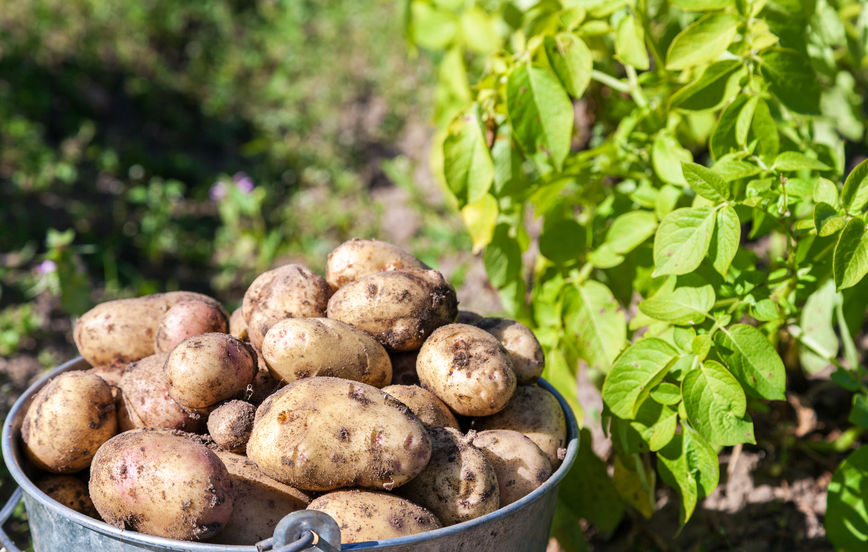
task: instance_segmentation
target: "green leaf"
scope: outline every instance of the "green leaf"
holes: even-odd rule
[[[795,50],[778,48],[765,51],[760,57],[760,66],[763,74],[769,82],[771,92],[787,107],[796,112],[804,114],[819,114],[820,89],[817,77],[813,70],[810,60]]]
[[[868,235],[864,222],[860,219],[854,218],[849,221],[841,232],[840,236],[836,245],[833,258],[833,269],[835,282],[839,290],[851,287],[859,283],[868,271]]]
[[[617,26],[615,40],[615,57],[624,64],[632,66],[637,69],[646,70],[649,68],[649,62],[648,53],[644,41],[644,30],[633,15],[628,14],[619,21]]]
[[[576,98],[581,97],[588,86],[593,65],[592,54],[584,42],[576,35],[569,33],[561,33],[555,36],[547,35],[544,41],[545,52],[548,60],[559,80],[570,95]]]
[[[709,251],[709,256],[716,271],[725,277],[738,250],[741,234],[741,225],[735,209],[729,205],[725,205],[718,211],[715,228]]]
[[[601,283],[589,280],[578,286],[571,286],[565,290],[563,298],[564,320],[566,327],[576,338],[581,357],[592,367],[607,373],[612,362],[626,344],[626,321],[624,313],[607,286]]]
[[[448,11],[438,9],[429,2],[413,1],[411,5],[413,40],[418,45],[431,50],[443,50],[453,41],[457,34],[458,28],[458,22],[454,14]]]
[[[868,158],[859,164],[851,171],[846,180],[841,194],[842,202],[849,212],[854,213],[861,212],[868,203]]]
[[[821,237],[831,236],[839,231],[845,226],[847,219],[843,216],[839,215],[837,209],[827,203],[820,202],[815,205],[813,217],[814,225],[818,235]]]
[[[730,182],[757,175],[762,172],[762,168],[753,163],[726,157],[717,161],[711,168],[713,172],[723,178],[726,182]]]
[[[670,107],[692,111],[700,111],[716,109],[725,102],[731,99],[738,92],[740,79],[746,72],[744,65],[737,60],[723,60],[709,65],[697,79],[684,86],[673,95],[670,101]]]
[[[657,338],[646,338],[629,347],[617,358],[603,384],[602,397],[612,413],[624,419],[634,419],[642,402],[652,388],[658,384],[666,374],[670,363],[677,354],[677,350],[666,342]]]
[[[699,266],[710,246],[715,220],[715,210],[709,207],[678,208],[667,215],[660,223],[655,236],[653,257],[655,265],[654,276],[673,274],[677,275],[691,272]]]
[[[829,166],[800,152],[790,151],[786,151],[779,154],[775,159],[772,169],[780,171],[817,170],[830,170]]]
[[[683,526],[691,516],[699,499],[710,494],[717,485],[719,478],[719,469],[716,452],[698,433],[686,426],[682,426],[682,432],[676,435],[670,443],[657,453],[658,471],[665,482],[678,490],[682,500],[680,522]]]
[[[668,382],[663,382],[650,392],[650,397],[655,401],[661,404],[669,406],[673,406],[682,400],[681,391],[678,386]]]
[[[498,212],[497,200],[491,194],[486,194],[483,198],[473,203],[465,205],[461,210],[461,215],[467,229],[472,239],[474,253],[480,252],[492,239],[497,218]]]
[[[851,411],[848,417],[848,421],[852,424],[865,429],[868,429],[868,397],[862,394],[854,394],[852,400]]]
[[[464,43],[470,51],[480,54],[489,54],[495,51],[500,45],[501,41],[497,31],[497,21],[495,17],[489,15],[479,7],[475,6],[463,11],[460,22],[462,37]]]
[[[688,183],[698,195],[715,202],[724,200],[729,198],[730,194],[729,186],[726,181],[717,174],[704,166],[694,163],[682,163],[681,165],[684,176]]]
[[[751,307],[751,312],[754,317],[755,318],[760,321],[772,321],[779,320],[781,316],[775,301],[769,298],[765,298],[756,302],[756,304]]]
[[[556,78],[551,75],[547,70],[527,65],[520,65],[510,73],[507,83],[507,110],[511,124],[520,145],[529,154],[541,153],[559,170],[569,151],[573,121],[572,105],[566,93]]]
[[[825,519],[825,526],[828,537],[837,550],[863,550],[868,542],[868,501],[864,500],[868,492],[868,445],[862,445],[842,462],[831,478],[827,491],[827,503]]]
[[[638,307],[641,312],[653,318],[681,325],[692,324],[697,324],[705,320],[705,316],[715,303],[715,295],[713,287],[697,275],[688,275],[677,278],[673,276],[668,277],[659,290],[651,297],[641,302]]]
[[[613,483],[621,498],[646,518],[650,518],[655,510],[655,492],[656,475],[641,463],[638,454],[629,455],[626,459],[622,459],[621,454],[616,454],[614,459],[613,476]],[[632,459],[634,466],[629,468]]]
[[[670,183],[683,185],[686,184],[685,178],[682,172],[682,166],[685,162],[690,163],[692,160],[692,155],[689,150],[682,148],[678,142],[673,136],[666,134],[658,134],[655,138],[652,147],[652,162],[655,172],[662,181]]]
[[[756,153],[763,158],[777,156],[780,141],[778,133],[778,128],[770,112],[767,102],[760,97],[755,108],[751,127],[748,142],[755,140],[758,142]]]
[[[838,190],[836,184],[826,178],[820,177],[816,181],[813,193],[813,201],[816,203],[824,202],[833,207],[838,207]]]
[[[672,0],[671,4],[683,10],[692,11],[705,11],[718,10],[735,5],[733,0]]]
[[[483,253],[483,263],[492,286],[499,289],[505,287],[521,275],[521,248],[514,238],[509,235],[509,225],[502,223],[495,227],[491,241]]]
[[[743,95],[736,97],[724,110],[721,114],[710,139],[709,148],[714,159],[719,159],[732,151],[741,151],[742,149],[737,143],[735,135],[735,128],[739,114],[748,100],[747,96]]]
[[[742,443],[755,443],[753,424],[746,412],[746,398],[743,390],[734,376],[728,372],[724,366],[714,361],[705,361],[698,368],[687,373],[682,383],[682,392],[685,408],[691,425],[707,440],[713,444],[727,446]]]
[[[638,210],[625,213],[617,217],[607,231],[605,243],[617,254],[625,254],[630,252],[654,234],[657,224],[656,217],[653,212]]]
[[[783,400],[785,387],[785,369],[782,361],[772,345],[764,335],[752,325],[736,324],[727,329],[722,327],[713,337],[717,346],[716,351],[745,389],[752,395],[771,400]]]
[[[833,280],[827,280],[822,286],[809,296],[800,314],[800,325],[806,337],[810,338],[814,347],[820,349],[824,354],[825,359],[803,346],[799,346],[799,358],[802,366],[810,375],[825,368],[829,363],[827,359],[836,357],[839,347],[839,341],[833,326],[834,313],[835,305],[839,300]]]
[[[736,35],[738,23],[737,17],[728,13],[715,13],[706,15],[693,23],[676,35],[671,43],[667,53],[666,66],[668,70],[681,70],[715,60],[725,51]]]
[[[478,201],[486,194],[491,185],[494,175],[494,166],[486,143],[478,106],[475,102],[466,110],[458,115],[449,126],[448,133],[443,144],[444,166],[444,175],[448,186],[459,202],[460,206]]]
[[[541,254],[556,264],[563,264],[576,261],[585,250],[586,236],[585,228],[573,219],[561,219],[549,224],[545,224],[539,239],[539,246]]]
[[[749,130],[750,130],[756,108],[759,100],[759,96],[752,96],[747,102],[737,117],[735,128],[735,133],[736,143],[741,146],[745,146]]]

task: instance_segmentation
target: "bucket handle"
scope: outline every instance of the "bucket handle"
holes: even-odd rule
[[[22,501],[23,492],[21,488],[17,487],[0,512],[0,544],[2,544],[2,548],[0,548],[0,552],[22,552],[15,544],[9,535],[5,531],[3,527],[14,511],[15,507]]]
[[[257,550],[261,552],[316,552],[339,552],[341,548],[341,536],[340,529],[336,521],[326,513],[314,510],[301,510],[285,515],[275,528],[274,536],[256,544]]]

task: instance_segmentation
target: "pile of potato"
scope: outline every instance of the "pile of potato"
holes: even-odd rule
[[[175,292],[102,303],[81,317],[74,329],[75,344],[93,368],[55,376],[35,397],[22,423],[25,453],[35,466],[48,473],[37,485],[64,505],[122,528],[170,538],[246,545],[267,538],[284,515],[303,508],[325,511],[340,524],[343,543],[404,536],[470,520],[518,500],[541,485],[561,463],[566,442],[566,421],[556,397],[535,384],[544,368],[543,353],[531,330],[517,322],[458,311],[455,291],[442,276],[405,251],[384,242],[353,239],[330,253],[325,278],[295,263],[260,274],[245,293],[242,306],[230,316],[216,300],[197,293]]]

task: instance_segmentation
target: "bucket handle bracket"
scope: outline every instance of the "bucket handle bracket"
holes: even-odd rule
[[[276,526],[273,537],[257,543],[256,547],[259,552],[316,552],[339,552],[341,548],[341,536],[340,529],[336,521],[326,513],[314,510],[300,510],[286,515]]]

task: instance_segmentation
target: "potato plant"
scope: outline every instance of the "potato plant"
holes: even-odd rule
[[[435,117],[441,128],[431,162],[455,200],[490,277],[512,315],[532,327],[546,351],[546,377],[575,398],[575,370],[581,360],[601,386],[605,423],[616,451],[614,487],[624,500],[649,517],[653,511],[657,476],[680,493],[682,524],[718,483],[720,449],[757,441],[750,411],[785,398],[787,369],[815,372],[832,363],[835,381],[854,392],[852,422],[868,428],[868,394],[853,337],[862,329],[868,292],[868,229],[868,162],[854,163],[866,152],[863,108],[868,42],[868,12],[852,0],[543,0],[539,2],[415,0],[408,2],[408,36],[439,63]],[[561,513],[587,518],[607,532],[617,524],[621,505],[615,494],[590,485],[591,469],[564,485]],[[854,497],[830,497],[829,537],[836,543],[854,529],[840,518],[865,515]],[[848,474],[866,475],[864,454],[846,465]],[[839,473],[830,493],[842,493],[855,478]]]

